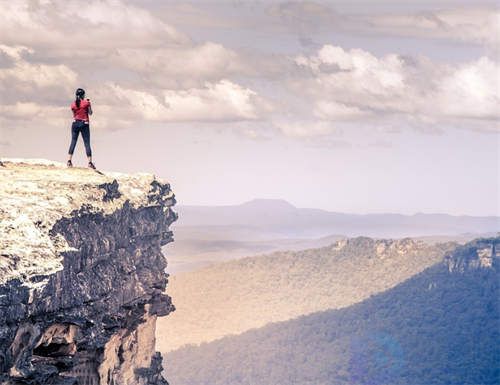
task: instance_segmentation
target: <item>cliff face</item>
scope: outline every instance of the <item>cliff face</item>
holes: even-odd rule
[[[491,268],[496,261],[497,264],[500,257],[500,236],[497,237],[477,239],[457,248],[445,256],[444,262],[447,266],[450,272],[460,272],[462,273],[468,270],[474,269]]]
[[[168,384],[161,376],[162,367],[160,354],[155,352],[155,319],[174,310],[170,297],[163,294],[167,284],[166,263],[160,247],[174,240],[168,226],[178,217],[172,210],[175,200],[169,185],[157,180],[151,175],[141,174],[130,176],[113,173],[100,174],[86,169],[68,169],[59,164],[35,161],[5,162],[0,170],[0,384],[84,384],[149,385]]]

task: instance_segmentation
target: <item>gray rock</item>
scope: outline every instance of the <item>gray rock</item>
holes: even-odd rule
[[[454,272],[463,273],[470,270],[479,269],[488,269],[492,268],[496,260],[497,264],[500,257],[500,236],[497,237],[476,239],[464,245],[458,247],[450,253],[445,256],[444,261],[450,272]]]
[[[174,240],[168,226],[178,218],[171,208],[176,201],[168,183],[163,183],[151,175],[100,174],[88,169],[67,169],[63,165],[44,161],[5,161],[0,177],[0,384],[65,384],[164,385],[161,354],[155,352],[155,327],[157,317],[167,315],[175,309],[169,296],[164,294],[168,279],[165,269],[167,264],[160,247]]]

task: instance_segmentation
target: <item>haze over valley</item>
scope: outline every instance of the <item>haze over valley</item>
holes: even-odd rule
[[[168,271],[173,274],[185,271],[191,271],[218,262],[281,250],[301,250],[326,246],[342,238],[360,236],[395,239],[409,237],[431,243],[435,242],[454,241],[463,243],[480,236],[494,236],[500,229],[500,217],[493,217],[454,216],[445,214],[419,214],[411,215],[389,214],[345,214],[318,209],[296,208],[285,200],[267,199],[255,199],[242,204],[231,206],[182,206],[176,207],[180,217],[173,227],[175,232],[175,243],[168,246],[169,264]]]
[[[376,293],[389,289],[441,260],[446,252],[454,247],[453,243],[430,245],[410,239],[396,240],[375,240],[363,237],[338,241],[322,248],[299,251],[284,251],[217,264],[191,272],[180,273],[170,277],[167,293],[175,300],[176,311],[168,317],[159,320],[157,348],[165,352],[174,350],[185,344],[208,342],[229,334],[238,334],[250,329],[264,326],[270,322],[282,321],[318,311],[345,307],[361,301]]]

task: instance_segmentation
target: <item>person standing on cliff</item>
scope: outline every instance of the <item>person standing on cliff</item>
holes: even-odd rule
[[[96,168],[92,161],[92,153],[90,143],[90,137],[89,116],[92,115],[92,110],[90,100],[85,98],[85,90],[79,87],[76,91],[76,99],[72,102],[71,107],[74,119],[71,130],[71,143],[69,148],[67,166],[72,168],[72,157],[80,132],[83,139],[88,160],[88,167],[95,170]]]

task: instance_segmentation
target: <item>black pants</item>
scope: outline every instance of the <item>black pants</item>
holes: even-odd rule
[[[79,133],[81,133],[84,143],[86,151],[86,155],[89,157],[92,155],[90,143],[90,133],[89,124],[83,121],[76,120],[78,121],[73,122],[71,131],[72,135],[71,142],[69,149],[69,154],[72,155],[74,151],[77,141]]]

